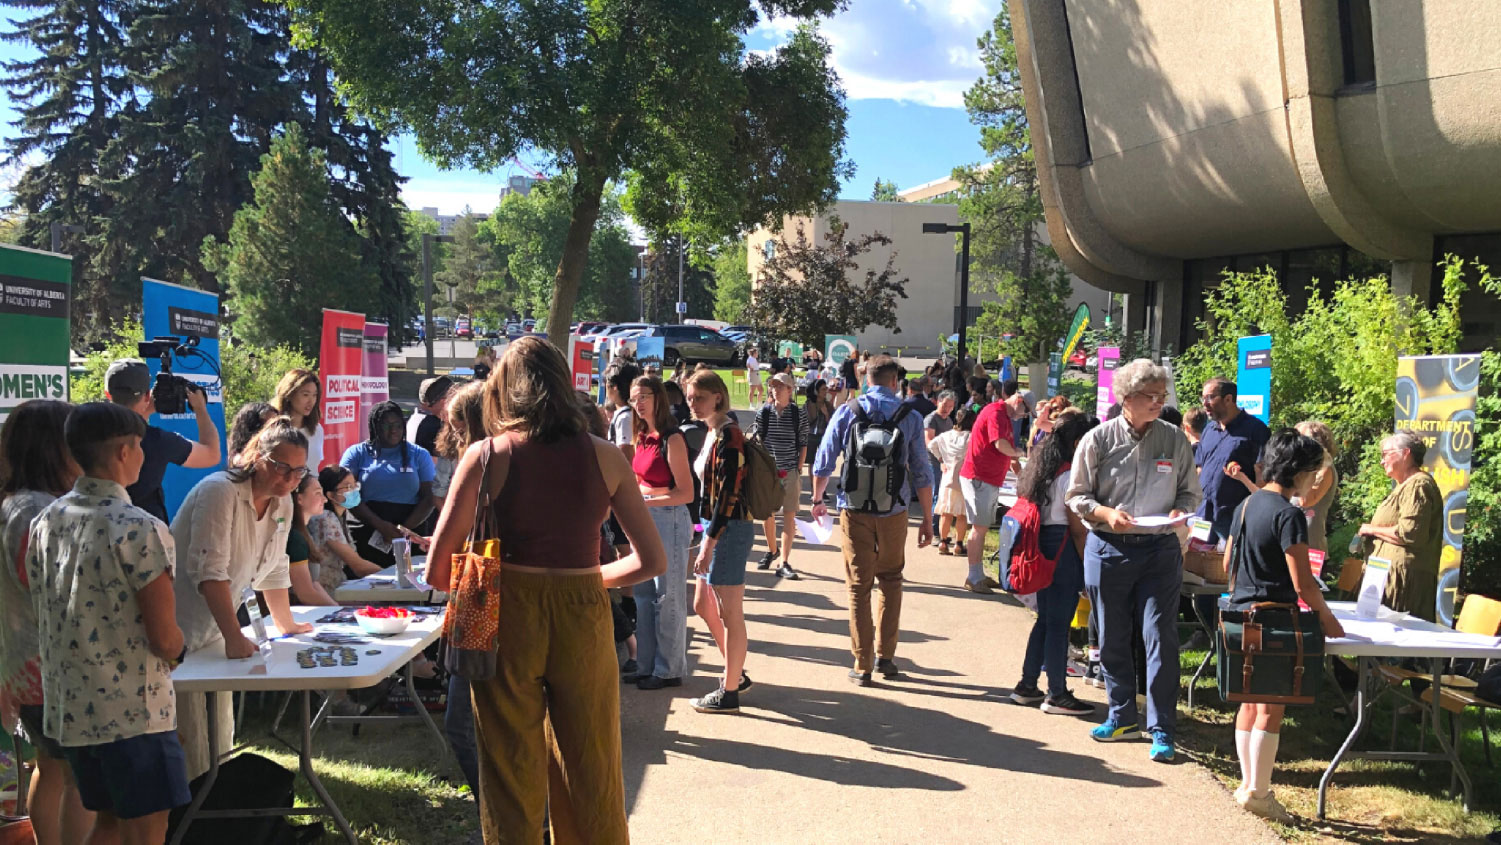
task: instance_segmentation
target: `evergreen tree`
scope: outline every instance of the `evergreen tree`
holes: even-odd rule
[[[0,63],[4,85],[20,115],[13,125],[17,135],[4,139],[3,167],[36,160],[22,172],[13,190],[13,204],[24,213],[16,219],[15,241],[34,248],[51,249],[51,223],[85,227],[86,235],[66,234],[61,248],[74,256],[73,325],[76,338],[85,339],[92,329],[105,327],[118,312],[113,306],[113,292],[87,269],[98,244],[97,221],[110,213],[112,202],[103,189],[100,156],[117,130],[116,114],[121,101],[131,96],[122,63],[123,30],[130,3],[113,0],[8,0],[7,5],[34,13],[13,23],[15,27],[0,38],[36,55]]]
[[[680,270],[684,300],[688,303],[687,317],[706,317],[714,312],[714,278],[712,272],[695,264],[691,246],[680,262],[680,239],[670,236],[653,243],[646,257],[641,287],[641,304],[645,321],[655,323],[679,323],[675,305],[678,300]]]
[[[890,181],[884,181],[877,177],[874,185],[871,198],[872,201],[898,202],[902,201],[895,183]]]
[[[499,276],[492,247],[479,238],[479,220],[467,205],[449,233],[455,240],[447,246],[442,270],[434,272],[435,306],[439,311],[452,309],[461,314],[481,313],[493,317],[499,315],[509,303],[503,295],[501,286],[491,283]]]
[[[300,127],[293,123],[272,145],[251,181],[253,200],[236,213],[227,240],[208,238],[202,243],[202,264],[229,293],[236,337],[263,346],[286,344],[314,357],[319,351],[323,307],[365,312],[380,284],[377,276],[360,258],[360,239],[331,194],[325,156],[319,151],[308,148]]]

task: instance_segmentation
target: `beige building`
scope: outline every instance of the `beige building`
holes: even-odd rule
[[[1431,301],[1437,289],[1433,263],[1448,251],[1501,268],[1501,51],[1501,2],[1489,0],[1290,0],[1216,3],[1167,0],[1008,0],[1049,229],[1055,249],[1073,273],[1097,287],[1128,294],[1130,327],[1149,329],[1160,344],[1180,348],[1192,338],[1206,288],[1216,285],[1221,270],[1272,266],[1296,303],[1315,278],[1325,284],[1352,273],[1390,272],[1394,289]],[[1465,310],[1466,347],[1493,343],[1501,317],[1487,299],[1476,295]]]

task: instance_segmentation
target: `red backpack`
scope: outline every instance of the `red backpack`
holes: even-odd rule
[[[1007,563],[1002,572],[1002,588],[1010,592],[1023,595],[1035,593],[1050,585],[1064,547],[1061,543],[1057,554],[1051,559],[1042,554],[1038,542],[1042,525],[1040,508],[1029,499],[1019,497],[1001,520],[999,558]],[[1059,471],[1060,476],[1069,470],[1070,465],[1066,464]],[[1071,542],[1066,536],[1063,543]]]

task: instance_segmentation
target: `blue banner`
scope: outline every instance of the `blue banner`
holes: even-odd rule
[[[663,367],[665,351],[665,337],[638,337],[634,342],[636,349],[636,360],[644,372],[654,372],[660,376]]]
[[[216,468],[190,469],[174,465],[167,466],[163,488],[168,517],[172,517],[191,488],[203,477],[223,467],[223,456],[227,443],[222,387],[218,371],[220,365],[218,295],[149,279],[143,279],[143,326],[146,339],[171,336],[185,342],[190,338],[197,337],[196,353],[174,354],[171,372],[205,388],[208,398],[207,411],[219,434],[222,461]],[[153,414],[149,422],[163,429],[177,433],[192,441],[198,441],[198,428],[195,416],[190,409],[185,413],[166,416]],[[148,363],[154,379],[161,367],[160,359],[149,359]]]
[[[1241,409],[1265,423],[1269,423],[1272,364],[1270,334],[1240,338],[1237,344],[1238,352],[1237,389],[1238,393],[1237,404]]]

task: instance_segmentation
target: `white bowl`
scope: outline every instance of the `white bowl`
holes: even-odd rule
[[[412,618],[411,614],[395,617],[370,617],[356,611],[355,618],[360,627],[368,634],[386,636],[399,634],[405,631],[410,624]]]

